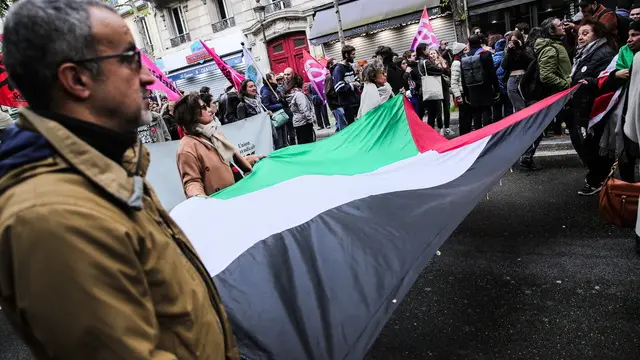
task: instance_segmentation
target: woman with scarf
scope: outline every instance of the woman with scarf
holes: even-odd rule
[[[391,98],[394,94],[391,86],[387,81],[387,76],[384,65],[381,61],[375,59],[375,61],[367,65],[363,71],[364,87],[361,97],[361,100],[357,118],[364,116],[369,111]]]
[[[208,196],[233,184],[243,178],[243,176],[252,171],[252,165],[265,156],[259,155],[243,156],[225,137],[218,129],[218,123],[213,121],[213,117],[209,108],[201,99],[199,94],[194,92],[183,97],[174,105],[174,115],[178,124],[183,128],[186,134],[181,140],[177,154],[177,164],[186,197],[203,196]]]
[[[593,82],[587,82],[579,87],[570,103],[572,121],[569,125],[569,130],[572,143],[584,164],[589,170],[586,176],[584,187],[578,191],[579,195],[592,195],[598,193],[601,187],[610,170],[613,161],[607,156],[600,155],[599,146],[604,130],[606,122],[602,121],[587,131],[594,101],[599,92],[597,85]],[[582,21],[578,30],[578,43],[571,72],[571,86],[581,83],[586,79],[597,78],[601,72],[605,70],[617,53],[617,43],[608,33],[605,26],[600,22],[590,17]]]
[[[308,98],[302,90],[303,80],[301,76],[295,73],[285,92],[285,96],[293,115],[293,122],[298,144],[303,144],[310,143],[315,141],[315,134],[313,125],[316,120],[313,106]]]
[[[260,99],[257,88],[256,84],[251,80],[245,80],[241,83],[240,94],[240,101],[237,107],[237,111],[238,121],[249,117],[254,116],[264,111],[264,108]]]

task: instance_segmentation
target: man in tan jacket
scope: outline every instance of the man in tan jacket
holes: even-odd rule
[[[128,27],[117,13],[99,0],[22,0],[12,6],[4,25],[4,59],[9,75],[31,106],[21,110],[18,126],[8,130],[0,147],[0,303],[3,313],[29,346],[38,359],[88,360],[92,359],[239,359],[238,353],[226,315],[214,283],[189,241],[161,206],[153,190],[144,179],[150,156],[137,138],[136,130],[141,124],[144,88],[153,82],[151,75],[141,65],[140,56]]]

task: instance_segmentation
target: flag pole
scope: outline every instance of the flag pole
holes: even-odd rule
[[[345,47],[345,41],[340,11],[339,6],[339,0],[333,0],[337,21],[338,30],[339,38],[341,43],[341,47]]]
[[[274,90],[269,81],[265,81],[267,82],[267,85],[276,96],[276,97],[280,102],[280,98],[277,92]],[[260,74],[264,80],[267,80],[265,75],[262,72],[259,66],[256,66],[256,69]],[[243,49],[243,54],[247,53],[248,55],[249,53],[245,47],[245,43],[241,41],[241,45]],[[255,65],[255,61],[253,61],[254,63]]]

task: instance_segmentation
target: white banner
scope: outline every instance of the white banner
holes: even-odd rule
[[[165,209],[169,211],[186,199],[177,167],[177,152],[180,141],[172,141],[163,143],[147,144],[146,146],[150,152],[151,162],[146,177],[147,181],[151,184]],[[238,121],[221,127],[223,133],[239,150],[242,155],[262,154],[266,155],[272,152],[274,148],[271,127],[271,122],[267,113],[262,113],[253,117]]]

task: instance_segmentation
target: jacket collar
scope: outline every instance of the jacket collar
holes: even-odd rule
[[[144,177],[149,165],[149,153],[141,144],[139,139],[134,147],[125,153],[122,164],[118,164],[106,157],[98,151],[81,140],[63,126],[55,122],[40,116],[26,108],[21,108],[19,124],[23,128],[36,131],[42,135],[65,161],[88,179],[125,205],[135,210],[141,210],[144,190]]]

